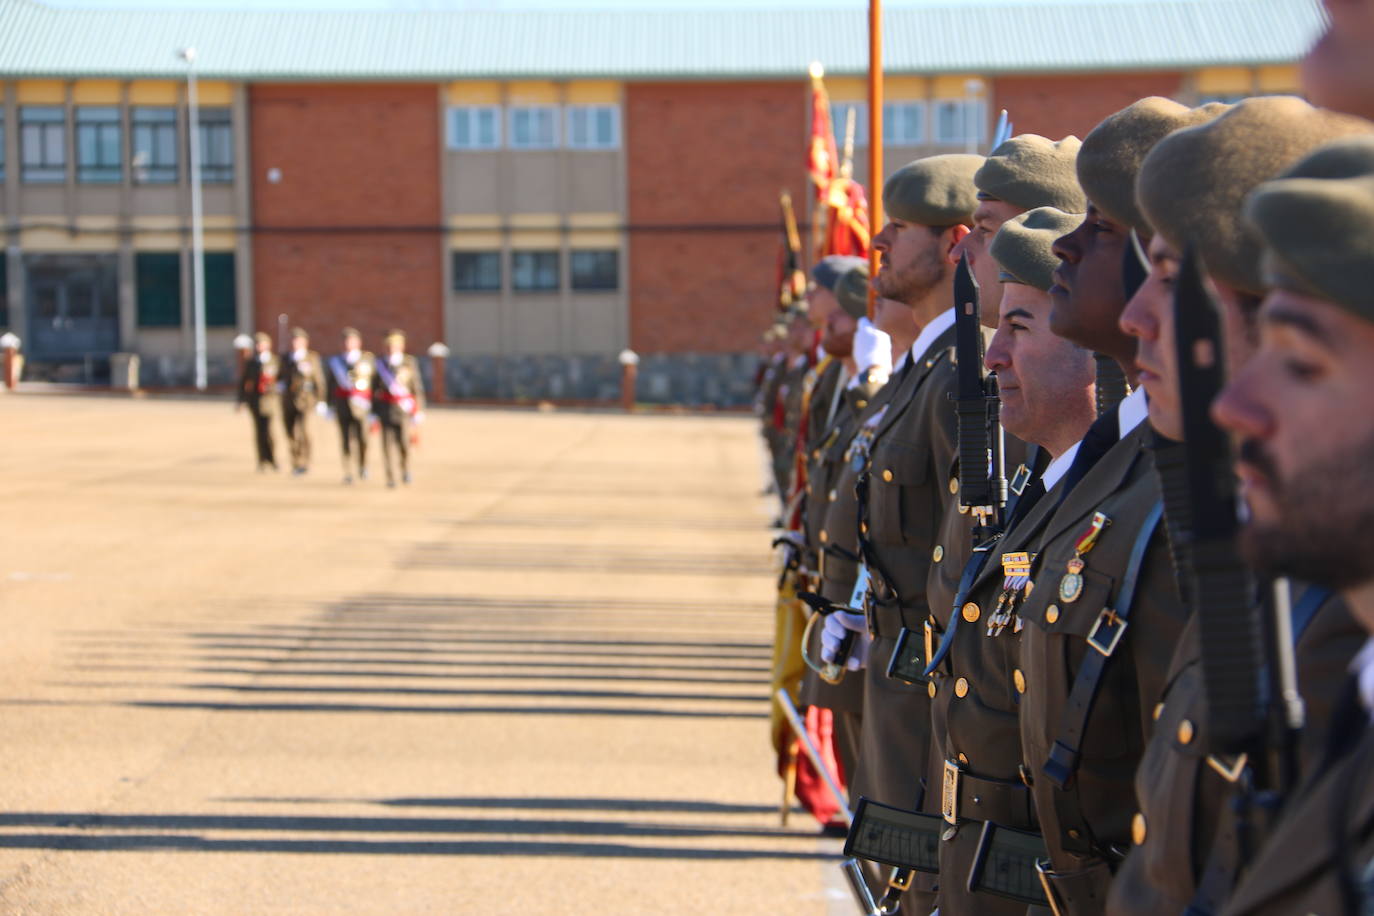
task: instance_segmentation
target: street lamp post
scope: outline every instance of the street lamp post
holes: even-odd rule
[[[193,338],[196,390],[204,391],[207,385],[206,326],[205,303],[203,216],[197,85],[195,70],[197,54],[195,47],[186,47],[178,53],[187,65],[189,151],[190,165],[192,244],[193,319]]]

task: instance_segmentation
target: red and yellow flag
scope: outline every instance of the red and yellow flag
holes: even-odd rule
[[[823,68],[817,63],[813,63],[810,72],[812,83],[812,132],[808,152],[808,171],[815,193],[817,206],[824,206],[832,182],[838,175],[840,162],[837,151],[828,95],[822,82]]]

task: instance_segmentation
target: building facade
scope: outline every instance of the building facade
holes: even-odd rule
[[[0,81],[0,197],[7,251],[0,263],[0,326],[22,337],[28,378],[101,383],[116,353],[140,356],[143,385],[186,385],[193,371],[188,83],[174,50],[198,45],[197,109],[204,220],[207,342],[211,383],[230,382],[236,334],[304,325],[326,351],[343,325],[358,327],[373,347],[387,328],[403,327],[417,353],[438,341],[450,347],[447,386],[455,397],[607,401],[619,398],[619,353],[628,347],[641,355],[639,398],[651,402],[738,405],[749,400],[755,342],[774,308],[780,190],[808,201],[804,163],[809,131],[809,60],[824,60],[839,145],[853,120],[857,178],[866,180],[862,14],[582,14],[316,14],[102,13],[50,9],[30,0],[0,0]],[[1154,38],[1122,37],[1119,22],[1050,0],[1018,29],[1072,29],[1106,48],[1024,61],[1008,50],[949,47],[981,28],[939,10],[904,10],[890,21],[883,153],[889,171],[923,154],[986,149],[995,113],[1007,108],[1018,132],[1080,136],[1106,115],[1147,94],[1188,102],[1297,91],[1296,61],[1321,22],[1307,0],[1258,0],[1276,9],[1259,34],[1234,34],[1258,12],[1250,0],[1122,4]],[[1176,7],[1187,7],[1199,35],[1184,55],[1174,32],[1190,24]],[[737,40],[718,40],[733,16]],[[129,41],[109,41],[115,24]]]

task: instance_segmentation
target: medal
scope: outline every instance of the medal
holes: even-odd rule
[[[989,621],[986,632],[987,636],[996,637],[1016,618],[1015,632],[1020,632],[1020,619],[1015,610],[1028,591],[1034,556],[1028,552],[1007,552],[1002,556],[1001,561],[1004,572],[1003,590],[994,613]]]
[[[1075,543],[1073,557],[1068,560],[1065,574],[1061,579],[1059,589],[1059,600],[1064,603],[1073,603],[1081,597],[1084,587],[1083,571],[1085,567],[1085,561],[1081,558],[1093,549],[1101,533],[1112,521],[1106,514],[1099,511],[1094,514],[1087,530],[1079,536]]]

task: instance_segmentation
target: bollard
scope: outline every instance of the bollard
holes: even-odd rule
[[[17,384],[16,371],[16,352],[20,347],[21,339],[11,332],[0,336],[0,346],[3,350],[3,369],[4,385],[7,390],[13,390]]]
[[[237,374],[236,378],[241,379],[243,375],[245,364],[254,348],[254,340],[249,334],[239,334],[233,340],[233,346],[237,353]]]
[[[636,395],[637,369],[640,357],[632,350],[626,349],[619,354],[619,361],[622,367],[621,392],[622,407],[627,412],[633,412],[635,407]]]
[[[444,403],[446,396],[446,360],[450,353],[450,348],[442,342],[435,342],[428,348],[427,352],[431,360],[431,383],[430,400],[435,403]]]

